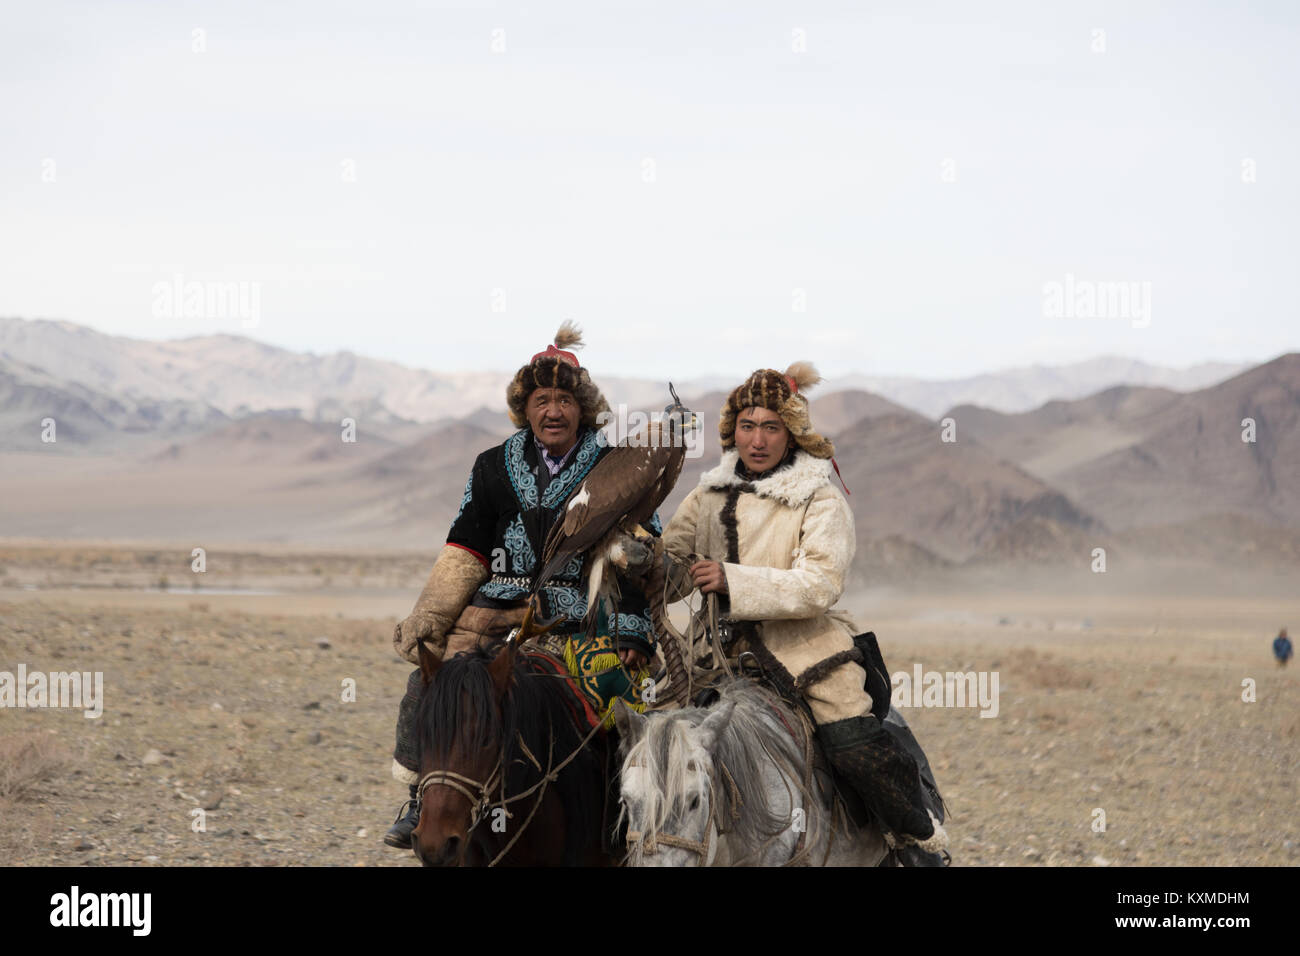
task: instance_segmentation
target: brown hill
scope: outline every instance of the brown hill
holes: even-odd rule
[[[950,569],[953,563],[896,533],[875,538],[859,525],[856,530],[857,550],[846,588],[868,587],[885,583],[896,583],[910,580],[919,576]]]
[[[1300,526],[1300,482],[1293,479],[1300,469],[1300,354],[1289,353],[1211,387],[1185,394],[1164,389],[1120,386],[1077,401],[1052,401],[1033,411],[1009,415],[971,406],[959,406],[946,413],[956,421],[959,435],[968,435],[1026,471],[1051,483],[1114,530],[1178,523],[1218,514],[1236,514],[1260,522]],[[1242,442],[1244,418],[1256,422],[1255,442]]]
[[[951,443],[941,441],[939,425],[910,414],[889,414],[863,420],[841,437],[837,458],[860,532],[876,538],[896,534],[951,561],[963,561],[979,551],[988,541],[1021,519],[1040,516],[1084,531],[1101,530],[1102,524],[1063,494],[967,437]]]
[[[1016,414],[1007,414],[971,405],[958,406],[943,414],[955,421],[959,437],[969,435],[1000,456],[1049,483],[1065,470],[1137,442],[1146,431],[1153,416],[1183,396],[1168,389],[1125,386],[1117,386],[1082,399],[1070,401],[1051,401],[1034,410]]]
[[[270,468],[298,463],[309,465],[364,460],[392,447],[392,441],[359,425],[355,432],[356,441],[343,441],[343,427],[333,424],[306,421],[293,412],[263,412],[241,419],[182,442],[174,442],[149,457],[150,461],[205,466],[218,469],[234,467]]]
[[[1290,353],[1210,388],[1180,396],[1137,421],[1143,435],[1126,447],[1062,470],[1057,477],[1060,487],[1116,529],[1173,523],[1218,514],[1241,514],[1263,524],[1300,525],[1300,363],[1300,354]],[[1244,419],[1255,422],[1255,441],[1242,441]]]
[[[360,466],[353,475],[357,478],[380,482],[413,480],[434,485],[441,480],[454,480],[462,490],[474,461],[479,453],[499,443],[504,439],[468,422],[451,422],[427,430],[421,437]]]
[[[861,390],[844,390],[817,397],[810,401],[810,412],[811,420],[820,432],[834,440],[840,434],[846,432],[861,420],[888,414],[916,417],[921,420],[927,420],[921,415],[876,394]]]

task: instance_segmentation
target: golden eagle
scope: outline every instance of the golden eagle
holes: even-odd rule
[[[588,555],[588,605],[586,618],[589,630],[595,627],[597,609],[602,603],[611,608],[618,596],[616,578],[609,566],[624,572],[631,566],[646,568],[648,560],[659,561],[660,542],[645,527],[673,488],[684,464],[688,434],[700,426],[698,416],[682,404],[673,386],[668,384],[674,403],[666,407],[662,416],[648,423],[645,429],[625,438],[602,458],[568,497],[545,542],[533,593],[537,594],[554,573],[578,554]],[[647,594],[656,626],[663,617],[662,594]]]

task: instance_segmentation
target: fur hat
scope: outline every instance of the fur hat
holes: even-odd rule
[[[536,388],[556,388],[568,391],[574,395],[579,404],[581,425],[596,429],[598,415],[609,410],[608,404],[572,351],[566,350],[582,348],[581,330],[570,321],[565,321],[559,329],[552,344],[545,350],[534,355],[528,364],[520,368],[507,388],[507,400],[510,419],[517,429],[527,427],[526,402]]]
[[[822,380],[812,363],[800,361],[793,364],[783,373],[770,369],[758,369],[741,385],[732,391],[721,411],[719,430],[722,447],[728,449],[734,447],[737,414],[746,408],[761,407],[778,413],[798,446],[814,458],[829,459],[834,455],[834,444],[814,430],[809,417],[809,404],[804,392]]]

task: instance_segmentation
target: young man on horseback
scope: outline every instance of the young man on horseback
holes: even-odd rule
[[[582,344],[577,329],[565,322],[552,345],[521,367],[507,389],[509,413],[518,431],[505,442],[478,455],[467,483],[461,506],[427,582],[410,615],[395,628],[394,646],[401,657],[417,665],[419,640],[439,659],[504,637],[522,622],[542,546],[567,496],[611,448],[598,431],[597,416],[610,407],[570,349]],[[655,640],[644,596],[632,587],[623,587],[619,612],[598,618],[595,639],[587,640],[580,622],[587,609],[585,558],[577,557],[553,576],[541,591],[539,613],[544,619],[565,618],[547,637],[547,645],[564,655],[582,690],[594,696],[636,701],[642,669],[654,654]],[[409,809],[384,836],[386,845],[408,849],[419,818],[418,768],[413,719],[422,684],[419,668],[411,674],[399,710],[392,774],[410,786]]]
[[[858,792],[881,822],[902,843],[915,843],[928,853],[942,850],[947,836],[924,805],[917,762],[873,715],[863,667],[852,661],[837,663],[829,659],[854,649],[855,624],[843,611],[832,610],[841,595],[856,546],[853,515],[843,494],[831,481],[833,444],[812,428],[804,391],[821,379],[809,363],[795,363],[784,374],[770,369],[758,370],[728,396],[719,425],[723,454],[720,465],[703,475],[664,530],[664,547],[679,562],[690,560],[689,574],[703,594],[717,594],[727,654],[748,650],[795,678],[805,674],[804,696],[829,759]]]

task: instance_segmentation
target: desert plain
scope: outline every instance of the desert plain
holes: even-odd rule
[[[394,716],[409,668],[391,650],[392,627],[411,607],[434,553],[258,550],[213,552],[201,577],[184,549],[142,545],[19,541],[0,547],[0,670],[103,672],[102,716],[90,719],[75,709],[0,709],[0,865],[416,865],[414,857],[380,842],[406,793],[389,775]],[[1300,669],[1277,667],[1268,645],[1297,608],[1290,575],[1169,567],[1162,574],[1083,567],[939,575],[854,590],[840,604],[879,637],[890,672],[997,673],[997,712],[983,717],[978,706],[910,706],[904,712],[930,757],[947,805],[954,866],[1296,865],[1300,836],[1293,814],[1300,757]]]

